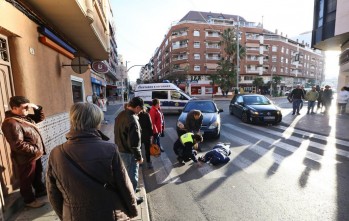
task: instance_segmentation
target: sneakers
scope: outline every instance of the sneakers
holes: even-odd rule
[[[178,157],[177,158],[178,162],[183,165],[185,164],[184,160],[182,159],[184,158]]]
[[[137,205],[141,204],[144,200],[144,198],[142,197],[137,197],[136,202],[137,200]]]
[[[33,202],[29,203],[26,204],[27,207],[35,208],[39,208],[43,206],[44,206],[45,203],[43,202],[37,201],[39,200],[34,200]]]
[[[198,161],[203,162],[205,162],[204,158],[205,157],[201,156],[199,158],[198,156]]]

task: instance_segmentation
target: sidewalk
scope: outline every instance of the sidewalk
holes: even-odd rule
[[[56,215],[48,201],[47,197],[43,197],[39,199],[47,203],[43,207],[34,209],[24,207],[10,217],[7,221],[50,221],[59,220],[58,216]],[[118,101],[115,101],[108,106],[108,109],[105,115],[106,120],[108,120],[109,124],[102,124],[101,131],[107,135],[110,139],[110,142],[114,142],[114,120],[117,115],[122,108],[122,102]],[[136,194],[139,198],[141,195],[144,199],[144,202],[138,206],[138,216],[132,219],[132,221],[146,221],[150,220],[148,210],[148,204],[143,179],[142,168],[139,171],[139,186],[141,191]]]

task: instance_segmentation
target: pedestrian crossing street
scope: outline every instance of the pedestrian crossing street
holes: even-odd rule
[[[184,166],[178,167],[176,158],[172,149],[172,144],[176,141],[177,135],[175,128],[166,128],[165,133],[165,138],[161,139],[171,144],[165,148],[166,152],[162,153],[160,157],[152,159],[156,180],[158,184],[171,183],[182,183],[181,176],[185,171],[191,167],[195,167],[198,172],[203,179],[215,179],[229,176],[228,169],[232,167],[237,167],[242,171],[248,174],[263,173],[272,174],[276,172],[281,165],[291,171],[304,171],[305,167],[316,168],[320,168],[334,171],[335,165],[344,161],[349,161],[349,141],[328,137],[281,125],[277,126],[269,127],[246,124],[240,124],[236,125],[227,123],[222,125],[221,135],[220,139],[203,141],[203,151],[209,151],[218,141],[231,143],[231,150],[230,161],[225,165],[218,169],[208,164],[203,164],[199,167],[195,166],[190,162]],[[198,153],[200,155],[205,153]]]

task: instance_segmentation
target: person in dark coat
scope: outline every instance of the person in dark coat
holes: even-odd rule
[[[195,150],[195,145],[196,145],[204,140],[200,134],[195,134],[188,132],[179,137],[175,143],[174,144],[173,149],[175,153],[178,157],[177,158],[180,164],[184,164],[190,160],[190,159],[197,163],[198,161],[196,157],[197,153]]]
[[[320,109],[321,110],[323,106],[322,96],[323,94],[324,89],[322,86],[318,92],[319,94],[317,101],[317,110]]]
[[[223,143],[219,143],[215,145],[212,150],[211,150],[204,155],[199,157],[198,160],[202,162],[209,162],[213,165],[223,164],[229,162],[230,159],[229,156],[231,154],[231,150],[228,148],[231,146]]]
[[[145,151],[146,160],[148,169],[152,169],[153,168],[152,163],[150,159],[150,146],[152,142],[153,138],[153,128],[151,118],[149,114],[145,108],[143,111],[138,114],[140,126],[141,126],[141,142],[143,143]]]
[[[69,132],[66,136],[68,141],[54,148],[51,152],[49,158],[46,179],[48,194],[48,199],[57,215],[62,220],[82,220],[86,221],[101,220],[116,220],[116,214],[120,217],[134,217],[138,215],[137,209],[136,198],[130,179],[120,157],[117,147],[114,143],[107,142],[108,138],[98,130],[103,119],[103,111],[95,104],[78,102],[74,104],[70,110],[70,123],[71,127]],[[109,183],[115,190],[109,190],[105,189],[102,183]],[[86,175],[86,173],[100,181],[101,183],[97,182],[90,177]]]
[[[327,114],[332,102],[333,97],[333,93],[331,87],[328,85],[326,85],[322,95],[323,106],[324,104],[325,109],[323,113],[326,114]]]
[[[293,111],[292,115],[296,115],[294,114],[300,115],[299,110],[300,112],[300,106],[302,102],[302,99],[304,99],[304,95],[305,97],[303,90],[302,90],[300,85],[296,85],[298,86],[294,89],[292,91],[289,95],[288,98],[289,101],[292,102],[293,106]]]
[[[195,134],[200,133],[200,131],[202,124],[203,120],[203,116],[200,110],[194,110],[196,109],[192,110],[187,114],[187,116],[185,124],[185,131],[187,132],[191,132]],[[200,145],[198,143],[198,151],[201,152],[202,152]]]
[[[11,149],[11,156],[14,162],[14,165],[18,168],[20,184],[20,193],[24,200],[26,206],[34,208],[40,207],[45,204],[35,198],[47,195],[45,186],[42,180],[42,174],[43,168],[41,160],[41,156],[45,154],[45,147],[44,142],[36,124],[44,120],[45,118],[42,107],[32,103],[26,97],[20,96],[12,96],[9,103],[11,110],[5,111],[5,118],[2,124],[1,129]],[[33,109],[33,114],[29,114],[29,110]],[[32,187],[35,191],[35,195],[33,192]]]

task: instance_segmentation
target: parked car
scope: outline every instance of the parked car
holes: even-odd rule
[[[229,110],[230,114],[234,115],[240,118],[243,122],[248,123],[279,124],[282,120],[282,116],[281,109],[275,105],[266,97],[262,95],[256,94],[238,94],[233,97],[231,101],[229,106]]]
[[[184,107],[178,119],[177,124],[177,132],[178,136],[179,136],[186,132],[184,127],[187,115],[190,111],[194,109],[199,110],[202,112],[203,116],[203,122],[200,131],[204,136],[211,136],[215,138],[219,138],[220,137],[221,125],[221,118],[220,113],[224,111],[222,109],[218,109],[216,104],[213,101],[209,100],[190,100]]]
[[[291,92],[293,90],[289,90],[285,92],[284,95],[284,96],[288,96]]]

